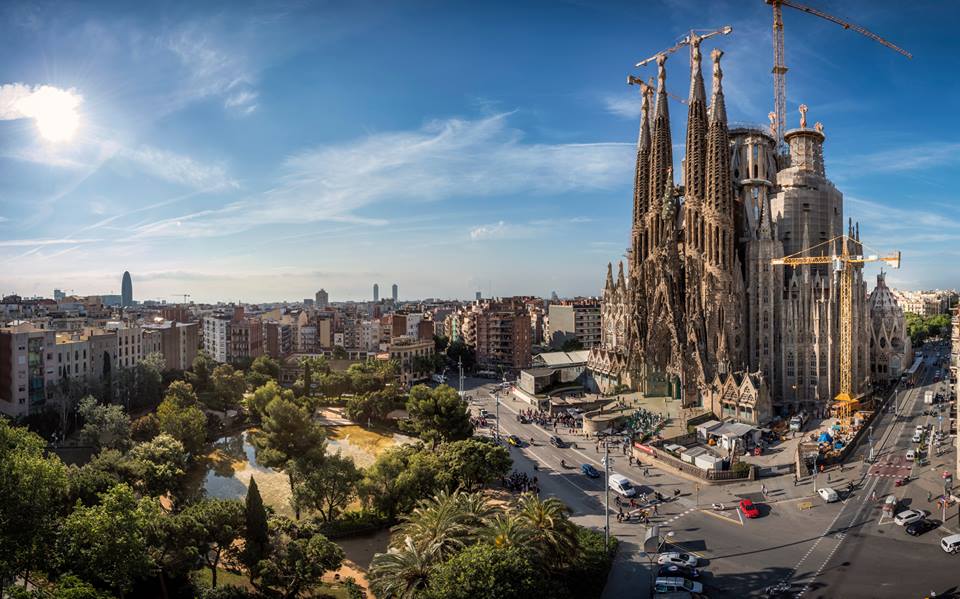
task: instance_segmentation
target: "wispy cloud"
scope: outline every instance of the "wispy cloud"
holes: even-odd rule
[[[224,96],[224,107],[240,114],[249,114],[256,110],[257,93],[255,89],[256,79],[253,71],[247,63],[245,54],[237,48],[229,49],[223,46],[221,40],[214,38],[207,23],[191,23],[182,27],[166,39],[167,46],[179,59],[182,65],[187,71],[189,80],[188,86],[184,88],[187,96],[197,97]]]
[[[315,222],[325,220],[381,224],[385,221],[357,214],[360,209],[383,202],[422,202],[471,197],[477,198],[515,194],[549,194],[617,188],[630,178],[632,145],[620,143],[568,144],[525,143],[523,133],[508,126],[509,112],[476,120],[450,119],[433,121],[417,130],[374,134],[360,140],[317,148],[295,154],[285,161],[276,186],[265,193],[217,209],[191,213],[146,224],[134,233],[139,236],[210,236],[231,234],[261,225]]]
[[[75,109],[83,102],[83,97],[73,89],[63,89],[48,85],[32,86],[22,83],[0,84],[0,120],[12,120],[28,118],[37,118],[44,109],[69,107]]]
[[[640,100],[636,93],[632,94],[607,95],[602,99],[606,110],[610,113],[620,117],[634,120],[638,120],[640,115]]]
[[[851,176],[889,172],[921,171],[946,165],[960,163],[960,142],[930,142],[922,144],[901,147],[856,155],[839,156],[832,159],[832,165],[844,170],[847,176]]]
[[[16,239],[14,240],[0,240],[0,247],[13,247],[36,246],[45,246],[71,244],[81,244],[94,243],[100,241],[99,239]]]
[[[148,146],[143,146],[133,149],[125,149],[120,152],[119,156],[137,166],[141,171],[167,181],[198,189],[213,190],[227,188],[234,188],[239,185],[228,176],[226,169],[222,164],[204,164],[188,156]]]

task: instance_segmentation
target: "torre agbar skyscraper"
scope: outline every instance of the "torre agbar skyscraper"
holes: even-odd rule
[[[843,196],[825,176],[822,124],[807,128],[805,106],[801,106],[800,127],[785,132],[790,154],[777,155],[774,132],[760,125],[728,125],[723,89],[722,50],[711,52],[712,86],[709,106],[702,74],[699,39],[692,42],[683,173],[678,184],[673,172],[673,149],[666,83],[666,56],[659,56],[656,90],[641,83],[641,119],[636,156],[631,237],[625,265],[608,265],[603,293],[601,346],[591,350],[588,365],[596,388],[606,391],[624,385],[650,395],[670,395],[691,406],[721,401],[723,395],[749,395],[757,405],[747,408],[764,414],[825,413],[839,386],[839,286],[826,266],[772,266],[771,260],[806,250],[809,255],[826,255],[839,250],[839,241],[826,243],[844,232]],[[857,270],[854,283],[853,392],[864,390],[869,378],[869,318],[862,272]],[[859,227],[849,223],[846,234],[859,241]],[[714,411],[736,410],[737,397]]]

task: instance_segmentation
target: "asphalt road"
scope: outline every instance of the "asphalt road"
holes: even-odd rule
[[[904,507],[932,507],[926,501],[926,493],[913,483],[894,490],[892,477],[867,476],[869,464],[859,464],[839,476],[859,484],[850,496],[830,505],[815,497],[812,483],[804,496],[767,504],[745,484],[704,489],[703,494],[723,494],[729,509],[719,512],[701,508],[715,499],[701,498],[695,483],[653,468],[645,477],[642,469],[628,464],[628,458],[619,453],[611,458],[611,471],[625,475],[645,492],[655,490],[670,498],[678,488],[681,496],[660,506],[655,521],[674,549],[696,553],[701,558],[702,582],[709,597],[766,597],[765,589],[784,581],[789,590],[782,597],[919,598],[934,590],[942,597],[960,583],[957,557],[939,549],[939,539],[950,531],[937,529],[917,538],[907,536],[901,527],[884,518],[870,496],[875,492],[880,498],[895,490]],[[523,448],[510,448],[516,469],[538,477],[543,496],[556,496],[571,508],[573,521],[602,531],[605,494],[602,479],[590,479],[579,472],[580,464],[589,463],[602,472],[602,454],[596,451],[594,442],[572,436],[560,428],[557,435],[578,445],[558,450],[546,442],[553,430],[516,421],[517,411],[530,407],[508,396],[500,402],[500,437],[515,434],[526,442]],[[604,598],[647,597],[650,567],[641,547],[647,528],[638,522],[617,523],[614,495],[610,494],[610,531],[621,541],[621,549],[605,589]],[[889,453],[900,456],[910,447],[915,423],[933,419],[923,415],[923,391],[928,389],[934,368],[930,367],[923,385],[899,393],[902,416],[885,415],[874,425],[873,442],[881,461]],[[468,379],[465,386],[475,413],[482,407],[494,413],[493,383],[482,379]],[[749,495],[761,509],[760,519],[743,519],[735,508],[735,501]],[[793,484],[791,476],[764,480],[774,496],[778,487]],[[952,451],[931,464],[952,470]],[[869,448],[865,442],[858,452],[865,457]],[[956,516],[947,527],[958,528]],[[827,484],[820,476],[818,487]]]

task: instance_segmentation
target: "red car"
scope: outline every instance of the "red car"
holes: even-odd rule
[[[744,499],[739,502],[739,507],[742,513],[748,518],[757,518],[760,514],[758,508],[748,499]]]

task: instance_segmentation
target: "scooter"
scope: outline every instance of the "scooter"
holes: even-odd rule
[[[725,506],[723,504],[719,503],[712,503],[712,509],[715,511],[723,511],[725,510]]]

